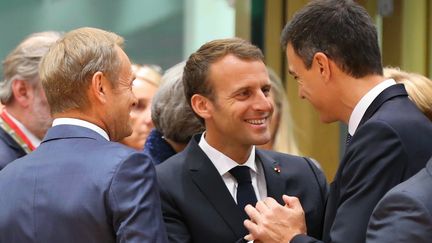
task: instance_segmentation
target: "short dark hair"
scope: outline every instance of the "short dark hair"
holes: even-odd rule
[[[214,101],[214,95],[213,90],[210,84],[208,75],[209,73],[210,65],[230,54],[244,60],[260,60],[264,62],[264,57],[261,50],[247,41],[239,38],[228,38],[226,39],[220,39],[211,41],[201,46],[195,53],[191,54],[185,65],[183,76],[183,80],[184,90],[188,104],[191,105],[191,97],[195,94],[199,94],[208,98]],[[203,119],[198,116],[201,122],[204,123]]]
[[[313,58],[316,52],[322,52],[335,62],[342,71],[356,78],[360,78],[372,74],[382,75],[382,67],[380,50],[378,44],[376,29],[370,16],[364,8],[351,0],[317,0],[311,2],[305,7],[296,13],[291,21],[284,28],[281,35],[281,43],[284,49],[289,44],[291,44],[295,52],[303,61],[307,69],[311,68]]]

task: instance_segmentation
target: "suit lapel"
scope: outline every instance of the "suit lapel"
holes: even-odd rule
[[[359,127],[372,117],[372,116],[381,106],[384,103],[388,100],[394,97],[399,96],[408,96],[408,95],[403,84],[397,84],[389,87],[382,92],[378,95],[367,109],[360,122],[358,126]]]
[[[243,215],[225,185],[222,178],[213,164],[199,147],[196,139],[199,140],[200,136],[195,136],[191,141],[185,150],[187,151],[186,160],[188,164],[190,174],[193,181],[209,202],[216,210],[238,238],[245,236],[247,232],[243,225]]]
[[[282,199],[282,195],[284,194],[285,190],[285,183],[283,179],[280,171],[276,171],[280,168],[279,162],[275,160],[261,151],[257,149],[256,152],[256,156],[258,160],[262,165],[264,171],[266,183],[267,191],[267,196],[273,198],[283,205],[285,204]]]

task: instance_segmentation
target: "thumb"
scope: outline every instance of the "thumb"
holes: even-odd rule
[[[298,208],[302,208],[301,204],[298,198],[296,197],[289,196],[285,195],[283,195],[283,200],[286,204],[287,207],[295,209]]]

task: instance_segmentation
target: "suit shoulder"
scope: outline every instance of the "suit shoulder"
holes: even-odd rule
[[[305,158],[305,157],[294,155],[283,153],[278,152],[274,151],[257,149],[257,154],[259,155],[263,155],[283,164],[288,164],[292,166],[296,165],[301,166],[308,166],[308,164]]]
[[[175,172],[179,172],[185,165],[185,151],[182,151],[172,156],[163,162],[157,165],[156,166],[156,170],[158,177],[172,176],[176,174]]]

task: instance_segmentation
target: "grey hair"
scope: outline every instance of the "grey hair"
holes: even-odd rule
[[[164,137],[178,143],[188,143],[192,136],[197,133],[203,132],[205,129],[203,125],[196,116],[186,99],[183,89],[183,84],[182,79],[185,62],[177,64],[166,71],[161,80],[161,86],[153,98],[151,116],[156,129],[162,133]]]
[[[62,34],[58,32],[50,31],[46,32],[42,32],[34,33],[25,38],[6,58],[3,62],[4,79],[0,83],[0,99],[3,104],[9,103],[12,99],[12,84],[14,80],[20,79],[25,80],[35,86],[39,81],[39,74],[38,69],[41,58],[47,53],[49,49],[57,40],[61,38]]]

